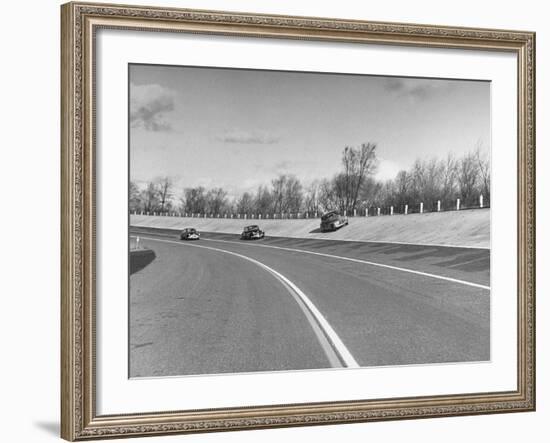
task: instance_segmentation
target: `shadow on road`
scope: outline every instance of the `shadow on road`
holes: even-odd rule
[[[134,250],[130,251],[130,275],[131,275],[141,270],[151,263],[156,257],[156,255],[154,251],[150,249],[143,249],[141,250]]]

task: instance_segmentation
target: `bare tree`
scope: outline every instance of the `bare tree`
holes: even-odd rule
[[[129,187],[129,207],[130,211],[137,211],[141,209],[142,205],[141,197],[139,188],[135,182],[131,181],[130,180]]]
[[[301,211],[301,209],[303,198],[303,188],[300,182],[295,176],[291,175],[287,177],[285,188],[285,208],[287,212],[293,213],[297,213]]]
[[[273,206],[274,212],[279,213],[283,212],[285,208],[284,207],[285,202],[284,201],[285,196],[284,192],[286,180],[286,175],[279,175],[277,178],[272,180],[272,193],[271,191],[273,202]]]
[[[332,183],[332,194],[334,205],[341,213],[345,212],[349,210],[350,194],[350,186],[351,178],[345,173],[339,173],[333,178]]]
[[[148,212],[152,212],[157,210],[159,200],[158,197],[158,190],[156,184],[153,182],[149,182],[146,187],[141,193],[141,200],[143,203],[143,207],[144,211]]]
[[[251,194],[247,192],[244,192],[237,202],[236,208],[238,213],[241,214],[251,214],[254,210],[254,200]]]
[[[304,198],[304,207],[305,211],[311,214],[318,212],[320,208],[320,182],[317,180],[315,180],[307,187]]]
[[[375,173],[377,165],[376,150],[377,144],[368,142],[361,144],[361,146],[356,148],[347,146],[344,149],[342,157],[343,175],[337,178],[339,193],[343,198],[343,208],[351,213],[356,208],[360,190],[366,178],[370,175]]]
[[[184,196],[183,200],[185,201],[185,212],[193,214],[200,214],[206,212],[206,191],[204,187],[200,186],[201,187],[189,188],[184,189]]]
[[[364,211],[373,206],[377,200],[379,196],[382,187],[382,183],[379,181],[374,179],[374,177],[367,177],[360,191],[359,198],[358,208]]]
[[[395,179],[392,183],[386,183],[386,191],[390,191],[390,195],[386,195],[386,198],[390,198],[391,201],[386,201],[385,204],[391,206],[392,204],[397,206],[411,203],[411,186],[413,186],[413,175],[404,170],[400,170]]]
[[[226,191],[220,187],[207,190],[203,187],[185,188],[180,199],[180,208],[187,213],[207,213],[220,214],[229,209],[241,213],[268,214],[277,213],[324,212],[335,209],[352,215],[356,209],[363,211],[373,206],[384,207],[394,206],[398,211],[406,205],[423,203],[426,209],[440,200],[446,206],[459,196],[465,205],[475,204],[481,192],[488,201],[490,194],[490,164],[487,152],[478,144],[477,149],[457,159],[450,153],[445,159],[416,160],[409,170],[400,170],[395,179],[382,182],[374,178],[377,166],[377,145],[369,142],[356,147],[346,146],[342,152],[342,170],[331,179],[315,180],[305,190],[297,176],[289,174],[280,174],[271,181],[271,186],[261,185],[254,194],[247,192],[229,201]],[[172,203],[172,180],[167,176],[150,183],[141,192],[135,183],[131,182],[129,192],[131,210],[142,208],[146,211],[167,211]]]
[[[333,181],[327,179],[323,179],[320,183],[319,188],[319,198],[318,196],[319,207],[322,212],[326,212],[332,210],[336,207],[338,203],[334,185]]]
[[[458,163],[452,153],[449,153],[446,158],[440,162],[441,176],[440,200],[444,202],[448,202],[455,199],[457,191]]]
[[[472,204],[477,198],[476,192],[479,176],[479,169],[476,157],[475,152],[469,152],[462,157],[459,163],[458,172],[458,184],[461,200],[465,204]]]
[[[436,157],[426,161],[416,160],[411,170],[410,174],[412,182],[412,195],[409,197],[418,202],[424,202],[425,205],[433,205],[440,195],[441,181],[441,172],[440,165]]]
[[[300,212],[303,198],[303,189],[299,180],[293,175],[280,174],[276,179],[272,180],[272,189],[271,193],[273,201],[273,210],[277,213]]]
[[[173,186],[173,182],[171,178],[167,176],[157,179],[156,185],[158,188],[159,211],[163,213],[170,209],[171,205],[172,191]]]
[[[260,186],[257,191],[256,196],[254,200],[255,212],[262,214],[267,214],[272,212],[273,206],[273,201],[272,194],[266,186]]]
[[[397,187],[396,186],[396,181],[392,180],[387,180],[381,184],[380,188],[375,204],[379,207],[385,207],[393,205]]]
[[[206,204],[208,212],[214,214],[218,214],[222,213],[225,209],[227,202],[226,195],[227,197],[227,192],[221,188],[215,188],[208,191],[206,195]]]

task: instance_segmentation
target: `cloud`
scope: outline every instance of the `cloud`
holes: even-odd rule
[[[293,164],[291,161],[287,160],[282,160],[275,165],[275,170],[280,171],[285,171],[289,169]]]
[[[376,173],[376,178],[379,180],[385,180],[394,179],[397,175],[400,170],[403,169],[399,164],[391,160],[383,158],[379,158],[379,162],[378,169]]]
[[[292,169],[298,162],[287,160],[281,160],[276,163],[267,163],[264,161],[255,162],[252,167],[257,171],[269,174],[270,176],[282,174],[287,174],[291,173]]]
[[[435,94],[448,91],[452,86],[451,82],[446,81],[427,79],[399,78],[386,78],[384,84],[384,89],[389,92],[401,97],[405,97],[414,100],[426,100]]]
[[[280,141],[280,137],[266,132],[260,131],[253,131],[239,130],[235,130],[227,131],[218,137],[219,140],[225,143],[246,144],[275,144]]]
[[[165,114],[173,111],[175,107],[174,103],[173,92],[168,89],[156,84],[135,85],[131,83],[130,96],[130,119],[131,127],[136,128],[141,127],[146,130],[156,132],[172,130],[170,123],[165,118]]]

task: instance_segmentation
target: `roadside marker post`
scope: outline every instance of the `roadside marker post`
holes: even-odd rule
[[[405,205],[405,209],[404,212],[406,216],[408,213],[408,204]]]
[[[390,215],[393,215],[394,213],[394,208],[392,205],[390,208]]]
[[[456,209],[457,211],[460,210],[460,198],[458,198],[456,204]]]
[[[441,203],[439,199],[437,202],[437,211],[440,212],[441,208]]]
[[[377,208],[377,215],[380,216],[380,208]]]
[[[481,208],[485,207],[483,205],[483,195],[481,194],[479,198],[480,205],[480,209]]]
[[[423,211],[423,202],[421,202],[420,205],[420,212],[422,215]]]

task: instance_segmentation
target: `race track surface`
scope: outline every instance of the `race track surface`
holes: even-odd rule
[[[462,248],[268,237],[257,241],[241,241],[237,235],[202,233],[201,241],[180,241],[176,232],[131,227],[131,237],[139,236],[141,244],[153,250],[157,256],[153,262],[130,277],[130,376],[137,377],[312,369],[348,367],[483,361],[490,360],[490,250]]]

